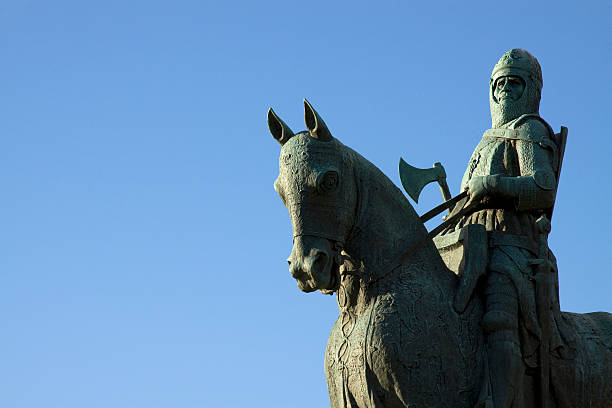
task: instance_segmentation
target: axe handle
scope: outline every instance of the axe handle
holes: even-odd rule
[[[420,217],[422,222],[426,222],[444,210],[449,208],[468,195],[467,190],[437,206]]]
[[[450,200],[452,198],[448,185],[445,178],[438,180],[439,185],[443,198],[445,202]]]
[[[432,239],[448,227],[457,223],[461,217],[473,210],[469,207],[465,208],[465,207],[460,210],[451,216],[447,218],[444,222],[432,230],[428,232],[428,238]],[[454,198],[457,198],[463,195],[467,197],[467,191],[465,191]]]
[[[437,162],[432,166],[436,169],[438,169],[438,173],[439,175],[437,180],[443,197],[444,201],[448,201],[452,198],[448,185],[446,181],[446,173],[444,168],[440,162]]]
[[[463,208],[455,214],[451,216],[445,221],[431,231],[429,231],[427,236],[408,248],[405,252],[401,254],[384,268],[381,270],[387,271],[370,281],[370,284],[385,277],[396,268],[405,262],[423,245],[435,237],[440,232],[447,227],[457,222],[459,218],[468,213],[472,209],[468,208]],[[421,216],[422,221],[426,215],[433,214],[428,219],[439,213],[450,206],[455,204],[462,199],[468,196],[467,190],[431,210],[423,216]]]

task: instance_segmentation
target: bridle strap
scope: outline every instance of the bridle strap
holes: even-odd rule
[[[459,219],[469,212],[473,210],[473,208],[467,207],[463,207],[438,226],[432,230],[423,238],[403,252],[387,265],[383,270],[387,271],[371,281],[372,283],[378,281],[387,276],[397,268],[406,263],[411,257],[415,253],[428,241],[432,240],[439,233],[448,227],[457,223]]]

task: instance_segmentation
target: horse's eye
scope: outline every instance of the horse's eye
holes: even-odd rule
[[[337,171],[332,170],[324,173],[318,178],[317,185],[318,188],[321,192],[326,193],[332,192],[338,185],[339,181],[339,177]]]

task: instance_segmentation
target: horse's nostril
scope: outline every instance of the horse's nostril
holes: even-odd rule
[[[326,265],[328,257],[326,253],[319,251],[315,256],[314,263],[313,261],[313,266],[318,267],[323,267]]]
[[[299,279],[303,276],[304,272],[294,264],[292,265],[289,261],[289,271],[293,278],[298,279]]]

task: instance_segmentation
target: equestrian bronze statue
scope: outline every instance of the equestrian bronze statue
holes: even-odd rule
[[[538,113],[542,82],[541,69],[536,59],[524,50],[515,49],[506,53],[494,67],[490,83],[492,128],[486,131],[471,157],[457,198],[451,198],[441,165],[427,171],[400,164],[402,183],[413,200],[428,181],[439,181],[446,203],[439,207],[450,211],[441,227],[429,232],[403,193],[375,166],[333,136],[322,119],[306,100],[303,105],[307,131],[294,133],[271,109],[268,114],[269,131],[281,145],[278,179],[273,184],[289,212],[293,229],[293,245],[288,268],[302,292],[336,293],[340,314],[330,334],[325,355],[325,368],[331,407],[437,407],[494,408],[611,407],[612,395],[612,315],[605,313],[572,314],[559,310],[557,263],[547,243],[567,133],[564,127],[557,135]]]

